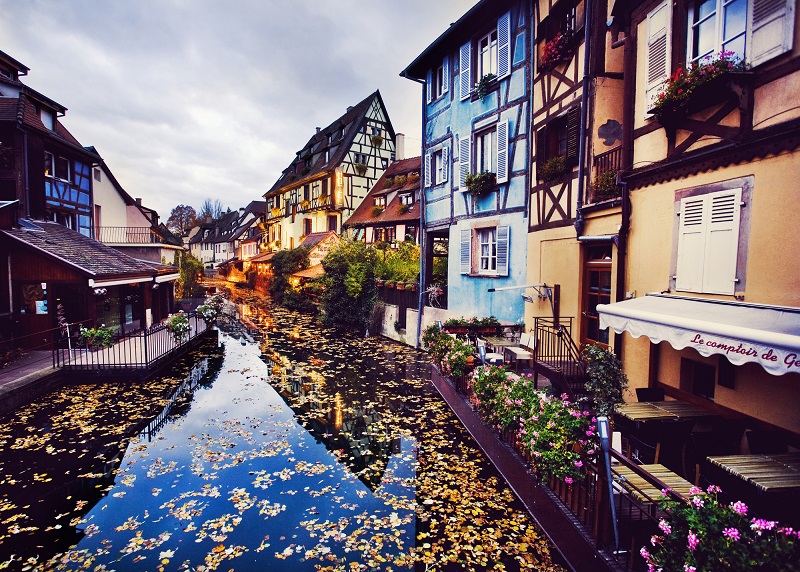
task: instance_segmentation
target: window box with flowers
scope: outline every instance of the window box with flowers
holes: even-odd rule
[[[305,210],[309,208],[310,206],[310,201],[308,200],[301,200],[299,204],[300,209]]]
[[[597,174],[591,186],[591,201],[596,203],[620,197],[620,188],[617,184],[617,169],[608,169]]]
[[[570,62],[574,54],[574,35],[572,30],[568,29],[558,33],[551,39],[544,44],[542,48],[539,67],[541,72],[551,71],[560,65]]]
[[[666,81],[663,89],[657,96],[649,112],[655,120],[666,127],[671,127],[688,115],[721,102],[735,94],[733,83],[743,83],[751,75],[745,72],[746,66],[741,62],[737,62],[733,52],[722,51],[715,57],[709,56],[687,68],[679,68]]]
[[[372,135],[370,139],[373,146],[378,148],[382,146],[384,139],[381,135]]]
[[[362,176],[366,174],[367,170],[367,165],[362,163],[354,163],[354,168],[357,174]]]
[[[482,196],[493,190],[496,184],[496,174],[491,172],[484,171],[476,174],[469,173],[465,178],[464,182],[468,193],[475,197]]]
[[[497,75],[489,73],[480,78],[480,79],[475,85],[474,96],[482,101],[484,101],[487,96],[493,89],[493,87],[497,85]]]
[[[546,183],[552,183],[562,178],[568,171],[568,164],[565,156],[559,155],[546,160],[537,171],[539,179]]]
[[[270,216],[274,218],[280,216],[281,212],[281,209],[276,207],[274,207],[270,209]]]
[[[372,207],[372,215],[373,217],[377,217],[383,213],[384,211],[384,207],[379,205],[376,205]]]

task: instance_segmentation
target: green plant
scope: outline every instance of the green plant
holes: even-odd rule
[[[623,402],[623,393],[627,385],[627,377],[623,372],[622,362],[609,350],[598,344],[587,344],[582,351],[582,359],[586,362],[588,379],[584,386],[594,412],[599,416],[613,417],[615,404]]]
[[[407,177],[407,182],[411,184],[418,182],[420,178],[420,176],[419,172],[411,172]]]
[[[552,182],[558,179],[567,172],[567,164],[566,157],[562,155],[559,155],[546,160],[538,170],[538,175],[540,179],[547,183]]]
[[[375,272],[377,252],[362,242],[347,238],[339,241],[328,253],[322,262],[325,272],[323,279],[324,289],[318,294],[323,311],[322,315],[325,322],[362,329],[367,327],[377,296],[375,281]]]
[[[400,204],[398,207],[398,214],[405,214],[410,211],[411,205],[407,204]]]
[[[379,205],[376,205],[372,207],[372,216],[375,217],[379,216],[380,214],[384,212],[384,207]]]
[[[538,408],[538,394],[533,387],[533,374],[518,375],[501,366],[485,365],[476,368],[470,376],[469,385],[472,391],[469,399],[478,410],[486,423],[495,427],[500,430],[515,430],[520,428],[520,420],[528,415],[534,408]]]
[[[468,319],[462,316],[458,318],[451,318],[444,322],[443,326],[446,328],[450,327],[467,326],[493,326],[500,325],[500,322],[493,316],[482,318],[472,317]]]
[[[189,336],[190,330],[190,324],[187,315],[181,311],[176,314],[171,314],[166,321],[166,327],[172,334],[175,343],[180,344]]]
[[[303,209],[308,209],[310,206],[310,201],[308,200],[301,200],[299,204],[300,208]]]
[[[467,192],[474,196],[480,196],[489,192],[494,188],[496,179],[495,173],[483,171],[476,174],[469,173],[465,178],[464,182],[467,188]]]
[[[306,166],[304,166],[301,170],[301,175],[303,176],[307,175],[310,171],[310,167]]]
[[[93,346],[105,348],[113,346],[113,339],[111,330],[103,327],[93,328],[86,328],[81,325],[79,342],[89,346]]]
[[[693,63],[689,69],[679,67],[665,83],[663,89],[657,96],[650,112],[656,120],[660,122],[685,115],[688,106],[694,94],[698,88],[716,78],[735,71],[742,71],[747,68],[743,61],[736,62],[736,53],[722,50],[716,57],[710,55],[698,62]]]
[[[594,202],[620,197],[619,188],[616,181],[618,172],[617,169],[609,169],[599,173],[592,184],[591,189],[592,198]]]
[[[520,443],[531,453],[535,472],[542,478],[554,477],[563,480],[569,485],[576,479],[582,479],[584,475],[582,468],[585,463],[594,459],[599,446],[596,430],[596,420],[588,410],[582,410],[568,400],[566,394],[560,397],[538,392],[538,407],[534,407],[520,422]]]
[[[354,163],[354,168],[357,174],[362,175],[362,176],[366,174],[367,170],[367,165],[362,163]]]
[[[394,327],[395,331],[399,333],[402,329],[401,324],[399,320],[395,320],[394,323]]]
[[[490,73],[481,77],[479,81],[475,85],[475,95],[483,102],[488,94],[490,85],[495,81],[497,76],[494,74]]]
[[[373,146],[376,147],[381,147],[383,143],[384,139],[381,135],[372,135],[370,139]]]
[[[384,188],[389,188],[393,186],[394,186],[394,177],[387,177],[385,178],[384,179]]]
[[[748,517],[748,507],[739,501],[726,504],[720,503],[717,495],[722,492],[719,487],[712,485],[705,492],[697,487],[691,488],[689,502],[669,498],[666,493],[659,506],[668,516],[659,521],[660,534],[653,536],[651,540],[652,548],[643,547],[640,553],[647,563],[650,570],[674,570],[700,572],[735,571],[748,570],[787,571],[800,569],[800,543],[797,532],[790,528],[780,527],[777,522]]]
[[[222,313],[224,305],[224,299],[219,294],[215,295],[203,305],[197,307],[196,311],[208,325],[213,324]]]
[[[427,350],[431,358],[432,363],[441,369],[441,363],[444,356],[450,349],[455,341],[453,337],[440,330],[436,324],[432,324],[423,330],[423,334],[421,338],[423,347]]]
[[[454,338],[452,346],[446,352],[441,360],[440,370],[442,374],[456,379],[462,377],[466,372],[470,358],[473,356],[474,348],[469,342]]]
[[[574,51],[574,36],[571,29],[567,29],[566,31],[557,33],[553,38],[545,43],[542,50],[540,62],[540,71],[545,72],[551,70],[561,64],[569,62],[572,58]]]

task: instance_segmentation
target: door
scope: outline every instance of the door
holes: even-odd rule
[[[606,244],[588,247],[586,251],[583,284],[583,306],[581,330],[581,343],[598,343],[607,347],[609,343],[609,329],[601,330],[599,326],[599,316],[596,309],[598,304],[609,304],[611,299],[612,245],[610,242]]]

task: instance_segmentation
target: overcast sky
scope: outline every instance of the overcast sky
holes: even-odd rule
[[[421,120],[421,86],[397,75],[450,25],[475,4],[473,0],[0,0],[0,49],[31,69],[23,82],[69,109],[62,122],[84,146],[94,145],[125,190],[167,219],[174,206],[186,203],[198,210],[205,198],[217,199],[232,210],[262,197],[319,125],[325,127],[376,89],[380,89],[396,132],[406,133],[406,156],[419,155]]]

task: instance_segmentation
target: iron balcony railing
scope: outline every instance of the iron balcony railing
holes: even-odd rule
[[[150,227],[126,227],[102,226],[96,228],[97,240],[104,243],[123,244],[164,244],[166,241]]]
[[[567,393],[572,400],[577,400],[585,394],[586,371],[585,364],[580,356],[580,351],[572,338],[572,317],[563,317],[556,321],[551,318],[537,317],[534,323],[534,329],[536,341],[534,360],[535,373],[544,372],[559,392]]]
[[[608,172],[606,179],[611,175],[615,175],[622,167],[622,147],[618,146],[610,150],[595,156],[593,160],[593,180],[588,192],[589,196],[587,202],[592,203],[618,198],[621,196],[621,187],[613,182],[607,180],[603,180],[603,174]]]

